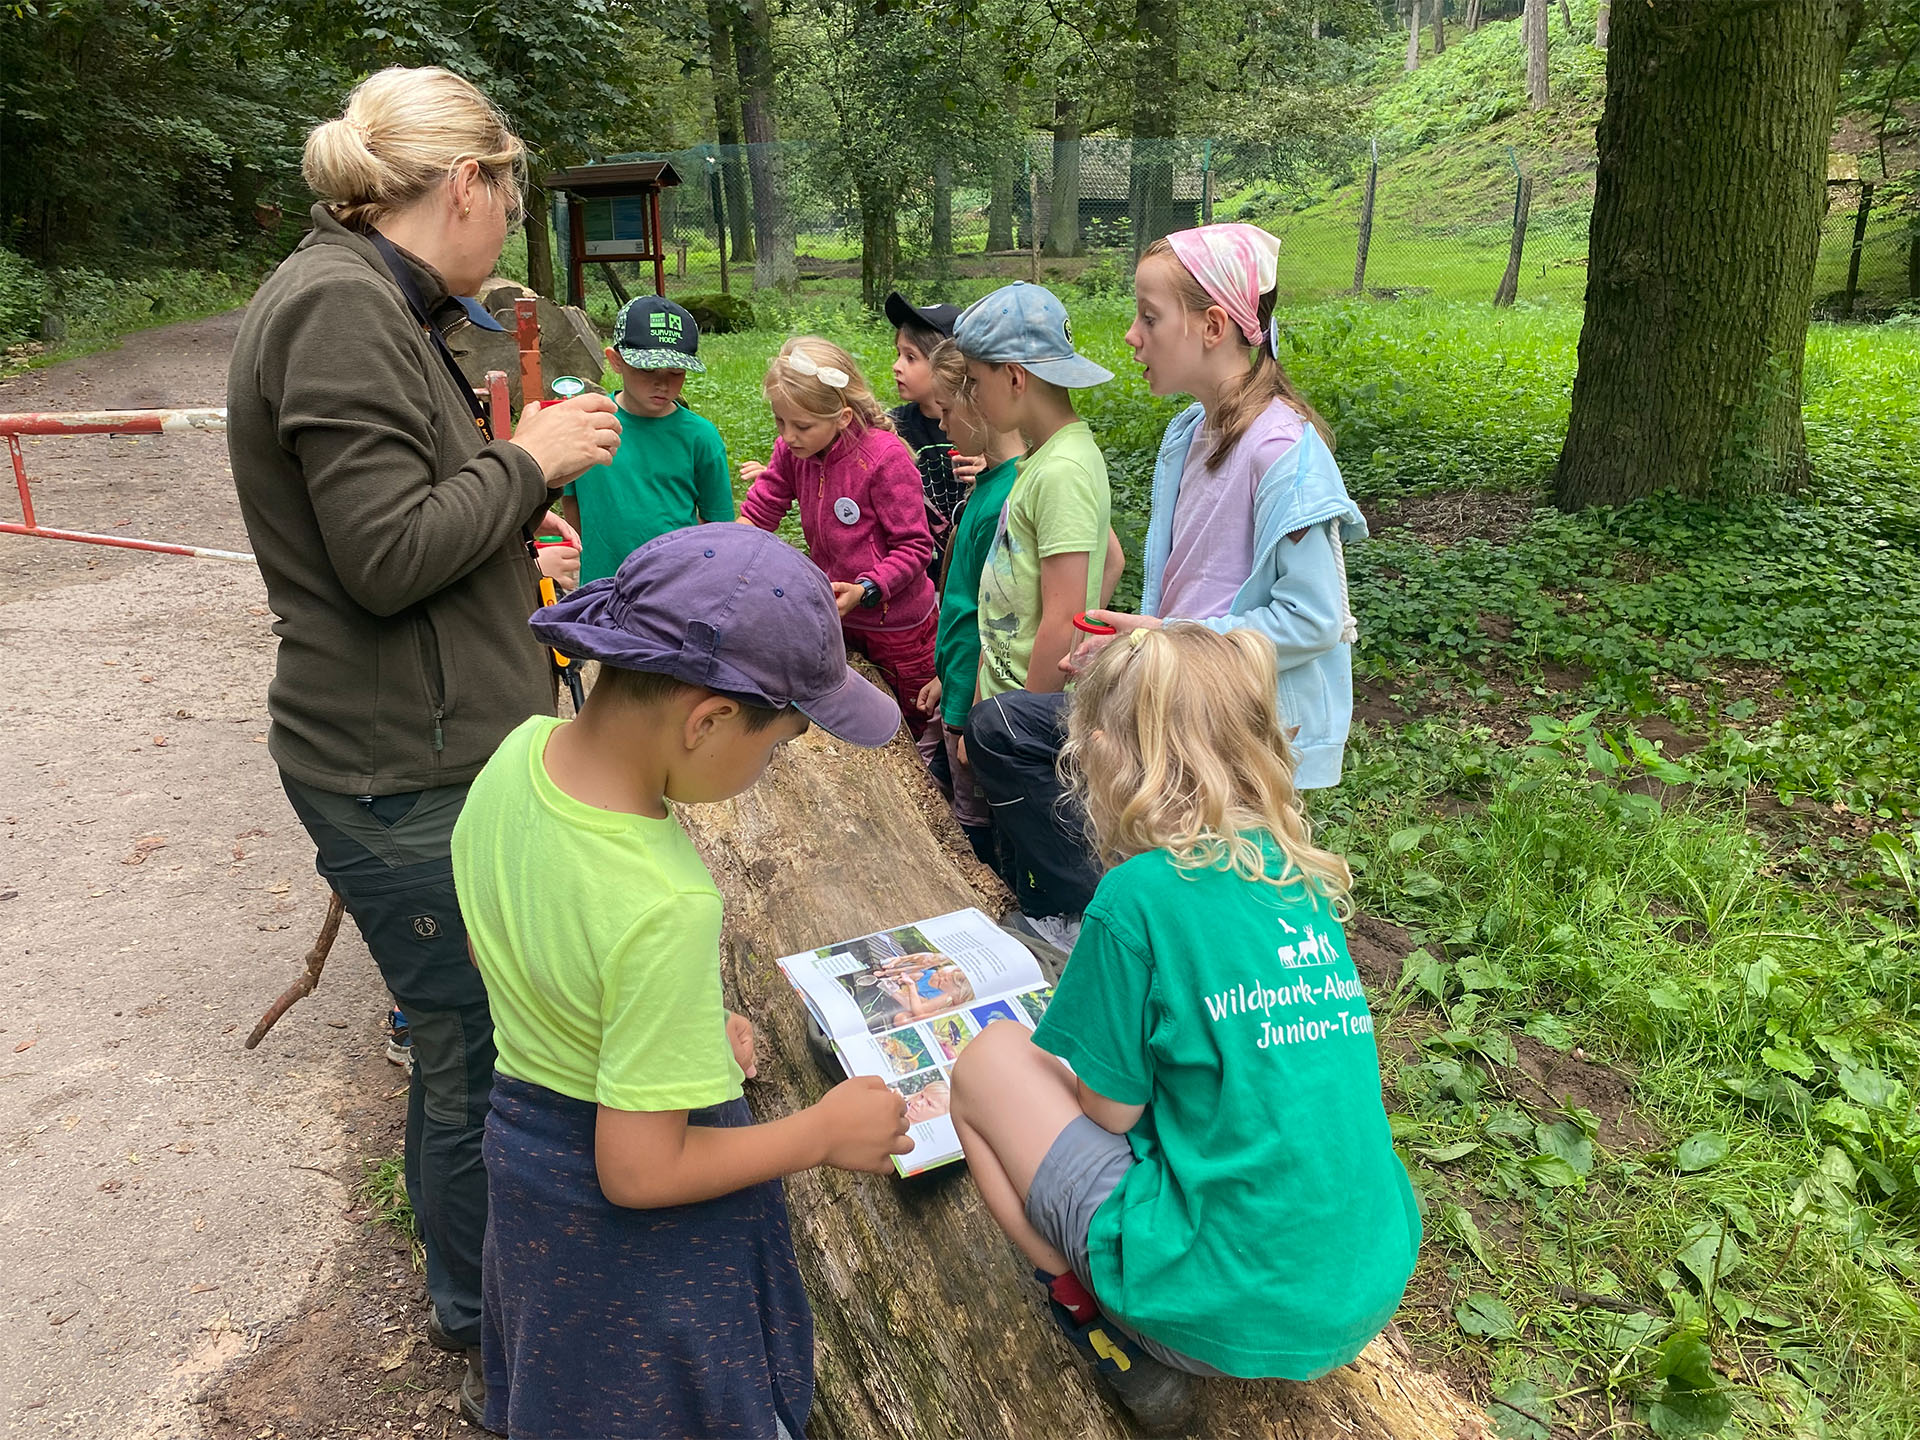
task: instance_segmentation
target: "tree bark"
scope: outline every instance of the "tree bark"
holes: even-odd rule
[[[531,184],[526,187],[524,225],[527,247],[528,286],[540,296],[555,300],[555,276],[553,258],[553,237],[549,196],[542,186]]]
[[[1508,265],[1498,286],[1493,302],[1496,307],[1510,307],[1517,298],[1517,288],[1530,210],[1532,187],[1531,177],[1522,176],[1517,183],[1515,214],[1510,239],[1510,251]]]
[[[1135,64],[1130,155],[1130,213],[1133,249],[1136,260],[1150,242],[1173,230],[1173,166],[1178,117],[1177,89],[1179,72],[1179,0],[1136,0],[1135,19],[1136,38],[1143,43]]]
[[[809,1433],[827,1440],[1031,1440],[1035,1437],[1118,1440],[1132,1433],[1103,1402],[1043,1310],[1027,1267],[989,1219],[963,1164],[911,1181],[818,1169],[789,1179],[786,1187],[798,1257],[816,1312],[817,1396]],[[801,1005],[774,965],[775,957],[973,905],[991,911],[1006,898],[966,852],[909,746],[861,752],[816,732],[781,750],[758,786],[732,801],[677,812],[726,898],[722,961],[730,1006],[752,1018],[760,1033],[759,1077],[747,1097],[762,1118],[788,1113],[817,1100],[830,1082],[807,1049]],[[1391,1331],[1353,1363],[1311,1384],[1206,1380],[1191,1435],[1267,1437],[1271,1440],[1486,1440],[1492,1433],[1485,1415],[1453,1393],[1443,1378],[1416,1370]]]
[[[1597,136],[1598,161],[1585,313],[1567,435],[1555,477],[1556,501],[1564,508],[1626,501],[1666,487],[1705,497],[1794,488],[1807,477],[1800,382],[1822,215],[1827,151],[1837,100],[1840,64],[1862,22],[1861,0],[1784,0],[1758,8],[1742,0],[1641,0],[1622,8],[1607,65],[1607,96]]]
[[[1571,35],[1575,33],[1575,29],[1571,13],[1569,0],[1559,0],[1560,11],[1563,19],[1563,23],[1568,34]]]
[[[858,191],[862,223],[861,275],[863,305],[870,310],[881,311],[887,293],[892,289],[897,265],[897,197],[890,186],[881,184],[876,176],[871,183],[862,185]]]
[[[710,68],[723,193],[733,260],[750,261],[754,256],[751,215],[743,157],[739,116],[739,80],[733,36],[742,18],[728,0],[707,0]]]
[[[1434,56],[1444,53],[1446,46],[1444,27],[1444,8],[1445,0],[1431,0],[1431,28]]]
[[[1548,57],[1547,0],[1525,0],[1522,22],[1523,41],[1526,54],[1526,78],[1530,109],[1538,109],[1548,105]]]
[[[1409,32],[1404,67],[1404,72],[1411,73],[1418,69],[1419,60],[1420,0],[1410,0],[1408,23]]]
[[[989,200],[987,250],[992,253],[1012,250],[1014,243],[1014,196],[1018,175],[1015,155],[1009,148],[995,154],[991,172]]]
[[[775,117],[769,0],[750,0],[746,24],[735,35],[740,76],[742,121],[748,148],[748,166],[752,184],[755,282],[759,288],[791,288],[797,281],[794,228],[787,200],[784,170],[778,150],[778,132]]]
[[[1482,0],[1467,0],[1464,25],[1468,33],[1475,33],[1481,26],[1481,20]]]
[[[1609,44],[1611,0],[1599,0],[1596,17],[1595,48],[1607,49]]]
[[[934,256],[942,260],[950,259],[954,253],[952,226],[952,163],[949,157],[942,155],[934,161],[931,214],[931,249]]]
[[[1080,253],[1081,137],[1082,113],[1072,100],[1056,97],[1052,147],[1052,174],[1044,246],[1047,256],[1072,257]]]

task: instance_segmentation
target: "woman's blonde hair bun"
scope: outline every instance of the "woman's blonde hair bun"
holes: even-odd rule
[[[306,140],[301,171],[312,190],[344,225],[370,223],[417,200],[471,159],[489,183],[504,192],[510,214],[518,210],[526,151],[501,111],[467,80],[441,67],[391,67],[368,78],[352,91],[342,116],[315,127]]]

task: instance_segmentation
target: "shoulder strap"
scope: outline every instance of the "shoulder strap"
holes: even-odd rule
[[[464,374],[441,334],[426,314],[423,301],[412,273],[392,243],[376,229],[368,228],[364,233],[377,250],[401,293],[413,317],[426,334],[467,403],[476,427],[489,442],[494,438],[489,418],[470,381]]]

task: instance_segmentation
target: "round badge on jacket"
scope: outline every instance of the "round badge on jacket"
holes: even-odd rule
[[[851,526],[857,523],[861,516],[860,506],[851,498],[843,496],[835,502],[834,511],[836,518],[845,525]]]

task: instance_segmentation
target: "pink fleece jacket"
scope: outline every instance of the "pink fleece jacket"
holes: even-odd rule
[[[928,568],[933,552],[920,473],[908,446],[892,431],[851,427],[818,457],[796,457],[782,439],[741,503],[741,515],[763,530],[774,531],[796,500],[810,558],[835,582],[872,578],[882,594],[879,606],[856,608],[842,619],[849,631],[900,630],[924,623],[938,602]]]

